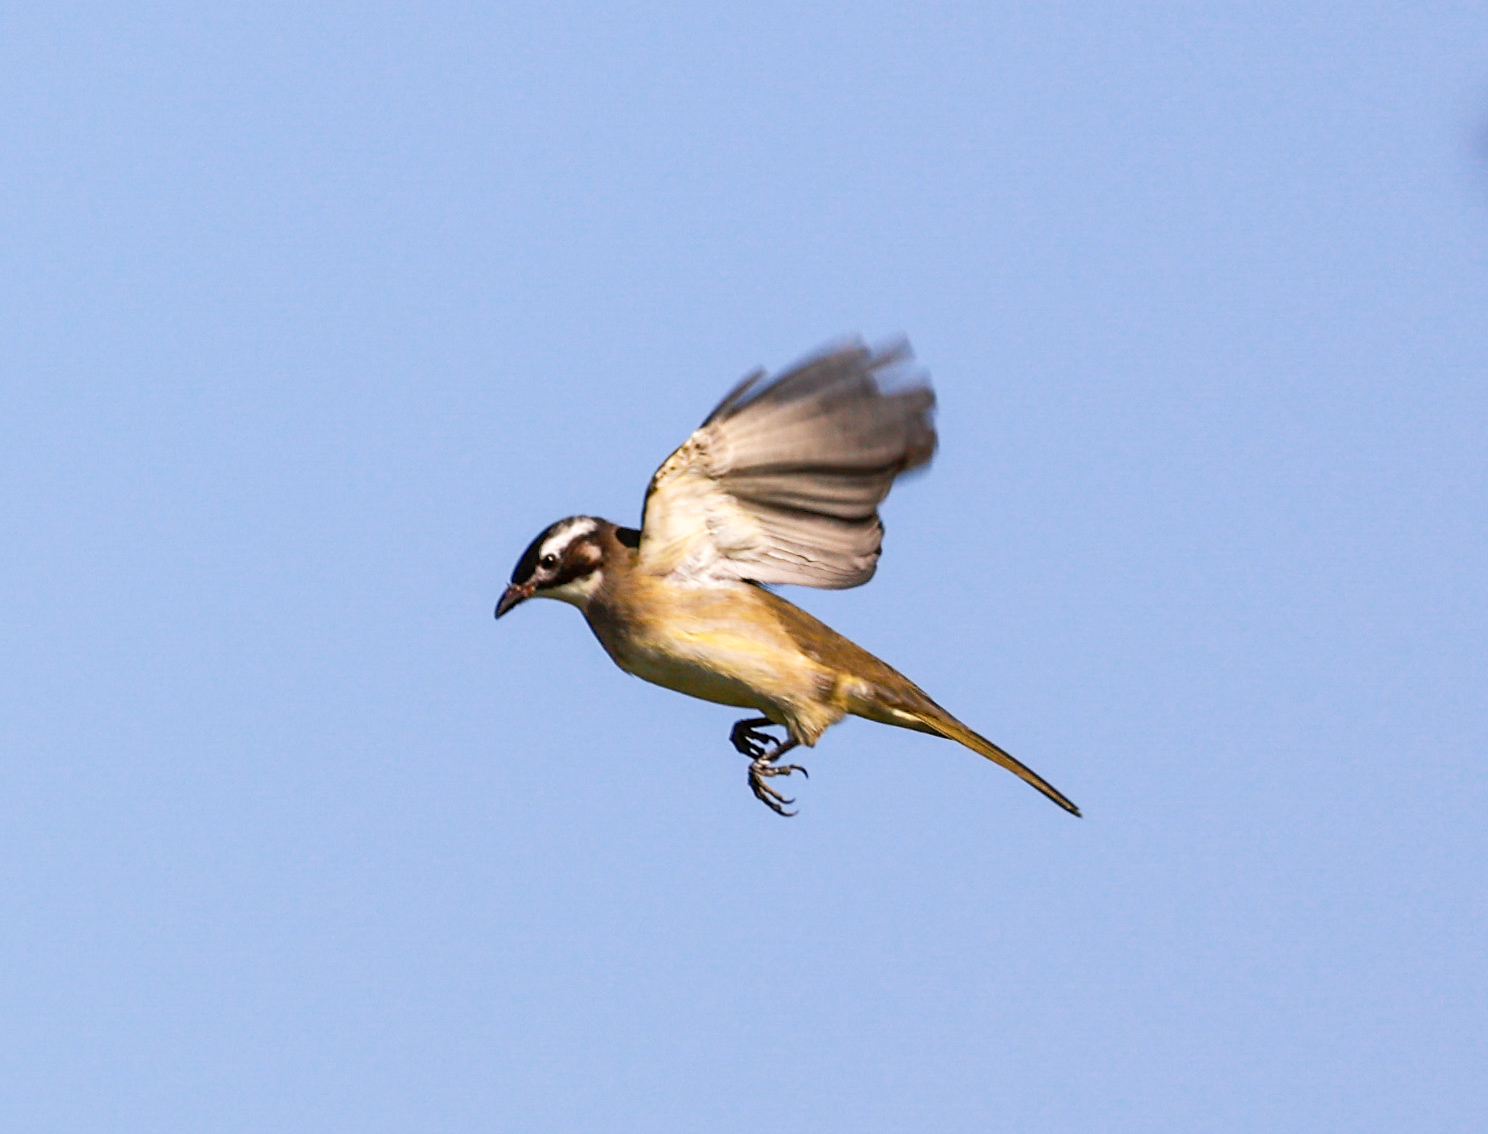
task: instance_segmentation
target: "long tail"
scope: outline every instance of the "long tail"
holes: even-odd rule
[[[762,588],[755,593],[756,600],[772,611],[782,628],[810,658],[836,672],[831,700],[837,709],[871,720],[936,735],[958,742],[1015,774],[1074,816],[1081,816],[1078,807],[1039,775],[993,743],[965,726],[897,670],[792,604]],[[814,737],[804,740],[808,745],[814,743]]]
[[[869,719],[935,735],[958,742],[1013,773],[1070,813],[1078,817],[1082,814],[1076,805],[1039,775],[998,746],[967,727],[906,679],[896,674],[897,680],[892,687],[884,682],[873,688],[873,695],[852,704],[850,711]]]
[[[995,744],[970,729],[938,706],[934,706],[939,712],[914,711],[910,714],[916,718],[924,730],[958,742],[1006,769],[1037,789],[1054,802],[1078,818],[1081,814],[1079,808],[1070,800],[1035,772]]]

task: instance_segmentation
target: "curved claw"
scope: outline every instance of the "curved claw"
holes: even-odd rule
[[[786,797],[771,786],[751,767],[749,780],[753,795],[776,813],[786,817],[794,816],[797,812],[786,809],[794,803],[794,799]],[[766,774],[774,774],[772,769]]]
[[[768,777],[781,776],[787,776],[797,771],[801,772],[807,779],[810,775],[803,766],[793,764],[785,765],[777,765],[761,760],[751,767],[752,773]]]
[[[751,763],[749,771],[749,783],[754,796],[778,814],[789,817],[798,813],[785,808],[795,803],[795,799],[786,797],[767,782],[767,779],[779,776],[788,776],[797,770],[809,779],[809,774],[805,768],[799,765],[773,765],[766,759],[758,759]]]

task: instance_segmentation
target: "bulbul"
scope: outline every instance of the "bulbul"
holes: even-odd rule
[[[873,577],[884,533],[877,510],[898,475],[929,463],[935,449],[934,394],[903,340],[877,352],[855,340],[819,353],[771,379],[758,370],[737,384],[649,481],[639,531],[586,515],[559,520],[537,536],[522,555],[494,612],[498,619],[532,596],[563,600],[581,609],[597,639],[621,669],[658,685],[760,714],[735,723],[730,742],[751,760],[747,776],[754,796],[782,816],[792,803],[769,780],[806,769],[779,760],[799,745],[813,746],[826,729],[849,714],[954,740],[1014,773],[1075,816],[1079,809],[1038,774],[963,724],[895,669],[768,589],[768,585],[793,584],[836,589],[858,586]],[[786,730],[782,741],[764,730],[773,725]]]

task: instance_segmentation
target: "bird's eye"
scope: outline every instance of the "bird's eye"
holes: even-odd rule
[[[539,564],[544,568],[550,569],[557,565],[558,560],[556,555],[550,553],[542,557]]]

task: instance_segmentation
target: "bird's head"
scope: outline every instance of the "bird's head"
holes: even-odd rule
[[[518,604],[533,596],[560,599],[584,610],[602,581],[607,533],[615,527],[604,520],[586,516],[573,516],[552,524],[536,537],[523,553],[512,574],[510,583],[494,610],[498,619]]]

